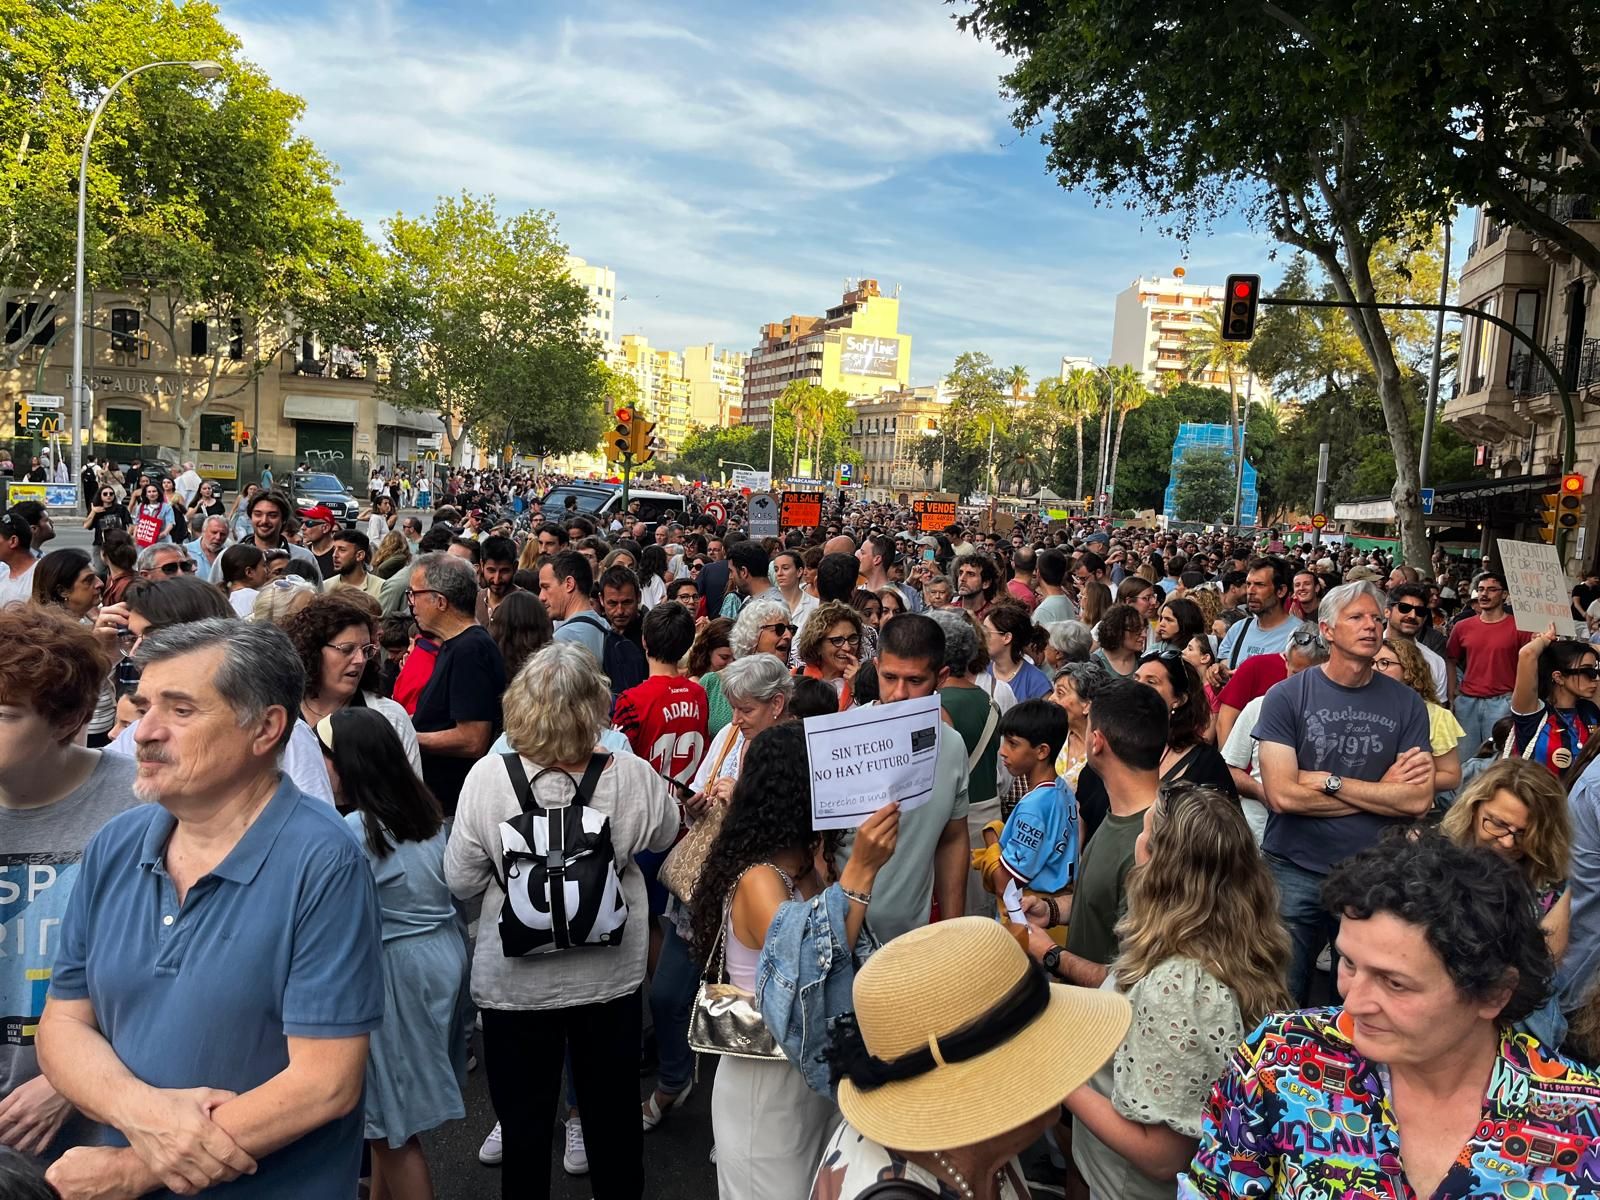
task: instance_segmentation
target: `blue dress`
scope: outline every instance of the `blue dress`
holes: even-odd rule
[[[372,1033],[366,1070],[365,1137],[399,1149],[411,1136],[465,1116],[463,1095],[466,1079],[467,1024],[470,1019],[467,949],[444,876],[445,830],[427,841],[398,843],[383,859],[372,856],[360,813],[352,812],[345,819],[367,856],[376,881],[381,912],[385,971],[385,1007],[383,1025]]]

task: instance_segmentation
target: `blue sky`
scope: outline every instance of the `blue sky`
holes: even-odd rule
[[[425,212],[441,192],[495,193],[503,209],[550,208],[573,252],[618,272],[618,328],[671,348],[708,341],[747,351],[761,323],[837,304],[846,277],[876,277],[886,291],[901,285],[901,330],[913,333],[912,382],[933,383],[965,349],[1054,374],[1062,354],[1108,356],[1114,295],[1139,275],[1165,274],[1182,262],[1194,282],[1219,282],[1229,270],[1258,269],[1275,281],[1283,264],[1269,261],[1270,242],[1236,222],[1225,222],[1186,248],[1121,207],[1101,207],[1047,178],[1037,137],[1015,132],[997,85],[1005,60],[954,27],[951,8],[935,0],[815,3],[787,9],[726,3],[581,4],[496,0],[456,5],[388,0],[222,0],[223,18],[278,86],[306,98],[304,130],[341,167],[343,205],[373,228],[394,211]]]

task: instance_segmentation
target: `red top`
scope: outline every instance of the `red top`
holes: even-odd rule
[[[1475,615],[1461,619],[1452,629],[1447,640],[1446,657],[1457,662],[1466,659],[1460,686],[1461,694],[1477,698],[1503,696],[1514,689],[1519,648],[1532,639],[1533,634],[1517,630],[1514,618],[1509,615],[1496,622],[1490,623]]]
[[[1026,606],[1030,613],[1038,606],[1039,599],[1035,592],[1025,584],[1014,579],[1009,581],[1006,586],[1009,595]]]
[[[708,699],[704,688],[694,680],[657,674],[618,696],[613,716],[614,727],[627,736],[636,754],[650,762],[656,773],[685,785],[694,777],[706,748],[708,719]]]
[[[412,651],[408,654],[396,680],[392,698],[403,707],[407,714],[414,717],[419,697],[430,680],[436,664],[438,645],[424,638],[418,638]]]
[[[1251,700],[1264,695],[1271,687],[1289,677],[1287,665],[1282,654],[1269,653],[1253,655],[1242,662],[1218,695],[1218,707],[1225,705],[1241,711]]]

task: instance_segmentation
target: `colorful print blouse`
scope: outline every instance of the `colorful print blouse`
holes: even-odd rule
[[[1198,1151],[1188,1173],[1179,1177],[1181,1198],[1273,1197],[1300,1200],[1416,1200],[1401,1164],[1399,1130],[1389,1101],[1387,1069],[1364,1059],[1352,1046],[1349,1019],[1340,1007],[1272,1015],[1238,1048],[1207,1102]],[[1532,1037],[1507,1030],[1503,1034],[1480,1125],[1436,1190],[1433,1200],[1503,1196],[1511,1200],[1564,1200],[1600,1196],[1600,1076],[1556,1054],[1546,1054]]]

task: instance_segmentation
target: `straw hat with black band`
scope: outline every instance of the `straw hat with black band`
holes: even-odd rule
[[[977,1144],[1019,1128],[1057,1107],[1067,1094],[1090,1078],[1118,1047],[1131,1021],[1127,999],[1113,992],[1053,984],[997,921],[967,916],[907,932],[880,949],[858,972],[854,985],[855,1035],[841,1029],[829,1051],[838,1084],[838,1107],[854,1129],[881,1145],[901,1151],[930,1152]]]

